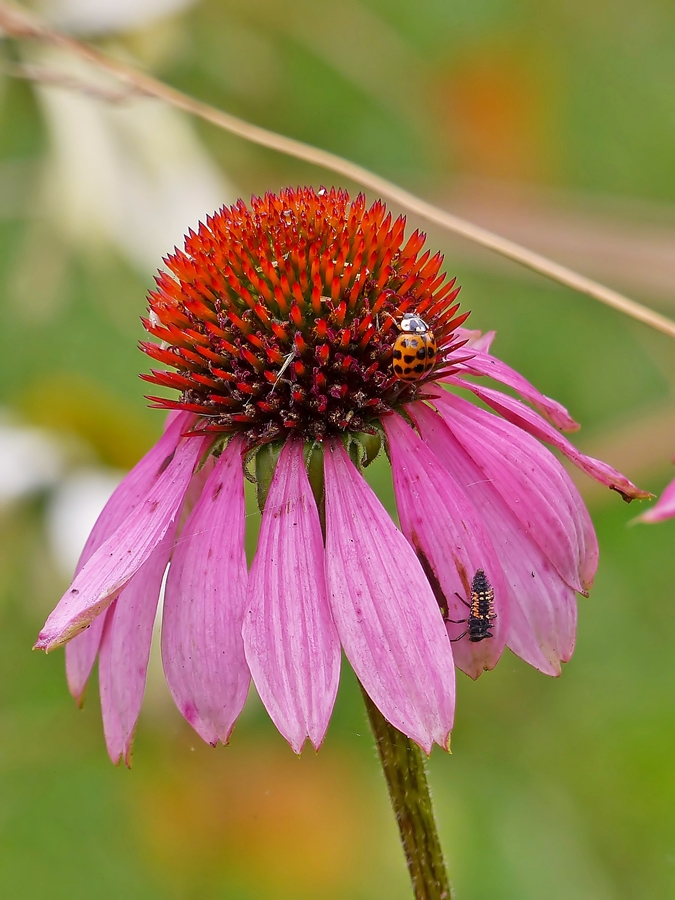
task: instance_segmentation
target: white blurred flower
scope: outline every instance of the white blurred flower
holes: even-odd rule
[[[91,34],[99,34],[142,27],[157,18],[173,14],[194,5],[195,0],[45,0],[41,5],[42,13],[59,27],[70,31]]]
[[[56,483],[63,470],[65,460],[63,451],[58,441],[45,430],[33,427],[22,426],[11,421],[10,417],[0,411],[0,509],[30,495],[50,487]]]
[[[125,472],[101,467],[88,467],[74,470],[63,478],[51,495],[46,512],[46,527],[48,539],[54,558],[65,577],[71,577],[87,538],[104,506],[123,477]]]
[[[231,201],[234,193],[202,147],[187,117],[157,100],[136,96],[118,105],[54,86],[41,85],[37,91],[47,120],[51,145],[47,161],[46,198],[48,212],[69,241],[92,249],[111,242],[142,272],[157,269],[163,255],[181,241],[186,231],[209,212]],[[115,83],[58,50],[41,47],[39,64],[82,81],[110,90]]]
[[[156,100],[135,95],[115,103],[103,98],[45,83],[36,88],[48,124],[49,140],[42,205],[55,224],[57,232],[73,244],[92,250],[111,244],[143,272],[154,272],[166,252],[181,241],[187,230],[210,212],[234,199],[235,192],[205,151],[186,115]],[[149,25],[191,6],[195,0],[43,0],[42,13],[59,27],[89,34],[118,33]],[[54,72],[62,82],[70,80],[121,97],[126,89],[118,81],[56,47],[32,47],[31,63],[38,69]]]

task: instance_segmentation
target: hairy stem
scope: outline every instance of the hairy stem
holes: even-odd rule
[[[437,829],[427,780],[424,756],[420,748],[385,719],[362,688],[368,717],[374,734],[378,751],[400,833],[402,843],[413,887],[415,900],[453,900]]]

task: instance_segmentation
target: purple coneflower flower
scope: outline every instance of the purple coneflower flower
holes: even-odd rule
[[[447,747],[454,717],[454,665],[474,678],[496,664],[506,646],[546,674],[557,675],[574,648],[577,593],[589,592],[599,555],[593,527],[580,495],[559,461],[540,441],[553,445],[590,476],[629,498],[647,496],[611,467],[578,452],[558,431],[578,428],[566,411],[489,352],[492,336],[463,330],[455,284],[440,273],[443,257],[422,251],[425,236],[416,231],[405,241],[403,216],[393,221],[380,201],[367,208],[363,195],[352,202],[344,191],[306,188],[237,203],[207,219],[166,262],[151,298],[147,330],[162,342],[142,345],[147,354],[169,368],[145,376],[148,381],[180,391],[178,400],[150,399],[172,410],[163,437],[122,482],[102,513],[84,549],[74,581],[44,626],[36,646],[49,650],[65,643],[69,690],[80,700],[97,655],[105,738],[112,760],[127,759],[142,699],[158,596],[168,563],[162,626],[162,653],[167,682],[180,711],[205,741],[227,742],[252,679],[275,725],[298,753],[308,737],[317,749],[324,737],[337,691],[341,646],[366,692],[387,720],[429,753],[434,742]],[[383,445],[390,459],[401,528],[397,528],[360,472]],[[264,503],[258,548],[249,572],[244,555],[244,476],[253,464]],[[394,374],[394,353],[410,351],[419,347],[423,363],[403,380]],[[486,375],[519,393],[529,404],[474,381]],[[480,640],[471,640],[470,618],[487,614]],[[476,577],[492,598],[469,606]],[[478,407],[453,391],[465,387],[493,411]]]

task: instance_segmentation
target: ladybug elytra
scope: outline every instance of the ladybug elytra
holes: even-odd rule
[[[399,325],[400,333],[395,340],[393,351],[393,368],[395,376],[404,381],[415,381],[421,379],[434,365],[437,347],[434,335],[422,318],[412,313],[405,313]]]

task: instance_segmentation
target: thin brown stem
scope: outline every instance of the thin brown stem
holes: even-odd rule
[[[118,104],[126,102],[133,96],[138,96],[140,92],[134,87],[126,87],[110,90],[87,82],[55,69],[37,65],[6,63],[0,63],[0,75],[4,75],[41,84],[57,87],[84,94],[111,104]]]
[[[336,173],[366,187],[435,224],[613,308],[671,337],[675,337],[675,321],[605,286],[508,239],[467,221],[428,202],[361,166],[327,151],[252,124],[202,102],[173,88],[137,69],[107,55],[95,48],[53,28],[32,13],[0,0],[0,28],[14,38],[43,41],[64,48],[95,66],[112,74],[136,91],[155,97],[251,142],[294,157]]]
[[[428,786],[424,756],[420,748],[385,719],[362,688],[368,716],[375,738],[393,809],[395,814],[416,900],[453,900],[434,815],[431,798]]]

